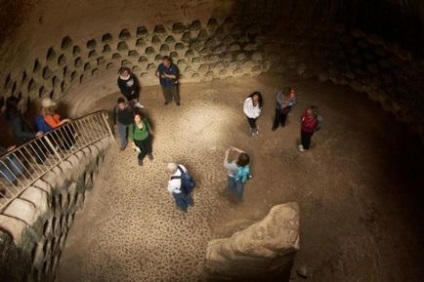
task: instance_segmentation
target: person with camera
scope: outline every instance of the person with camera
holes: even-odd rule
[[[180,97],[178,91],[178,69],[176,65],[172,63],[168,56],[164,56],[162,59],[162,63],[159,65],[155,74],[159,79],[165,101],[164,105],[168,105],[170,103],[174,100],[177,106],[180,106]]]

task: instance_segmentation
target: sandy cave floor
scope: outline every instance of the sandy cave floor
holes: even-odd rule
[[[363,94],[354,92],[347,88],[305,80],[267,75],[259,78],[237,78],[200,84],[181,85],[182,107],[164,106],[160,87],[143,88],[141,99],[155,129],[154,150],[155,159],[152,163],[146,159],[144,167],[138,167],[135,153],[130,149],[120,153],[117,145],[111,148],[96,180],[94,189],[88,194],[83,211],[79,213],[69,234],[57,273],[57,281],[196,281],[201,279],[206,245],[210,239],[228,236],[265,216],[273,205],[293,201],[299,202],[301,209],[301,249],[296,258],[294,270],[302,266],[307,266],[310,281],[419,281],[424,273],[421,264],[424,258],[422,232],[423,212],[419,210],[419,188],[424,187],[422,174],[424,155],[422,147],[412,134]],[[219,194],[226,184],[226,175],[222,165],[225,150],[232,145],[244,149],[251,155],[254,178],[246,185],[244,204],[236,205]],[[194,193],[195,206],[186,215],[176,209],[172,198],[166,191],[167,177],[165,167],[170,159],[184,163],[198,180],[198,187]],[[299,137],[299,125],[297,121],[302,110],[309,104],[317,104],[324,118],[324,128],[314,136],[311,151],[304,153],[298,152],[296,147]],[[279,85],[289,85],[297,89],[298,103],[285,126],[272,133],[271,126],[274,113],[274,95]],[[254,90],[261,90],[265,96],[264,112],[259,121],[261,134],[257,137],[250,137],[247,122],[242,113],[242,101]],[[119,95],[115,93],[98,102],[97,109],[111,109]],[[293,273],[293,281],[303,281]]]

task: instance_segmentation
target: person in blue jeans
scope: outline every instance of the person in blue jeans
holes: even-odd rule
[[[176,65],[172,63],[168,56],[164,56],[162,59],[162,62],[158,67],[155,74],[159,79],[160,85],[161,85],[165,101],[164,105],[168,105],[170,103],[174,100],[177,106],[180,106],[180,97],[178,91],[178,69]]]
[[[237,200],[242,201],[244,192],[244,185],[250,178],[250,169],[249,165],[250,159],[248,155],[243,151],[237,148],[231,147],[225,152],[224,166],[227,170],[227,191],[231,194],[235,196]],[[239,154],[237,160],[229,161],[229,154],[233,151]]]
[[[124,97],[120,97],[117,101],[117,105],[113,108],[114,118],[114,122],[115,128],[119,135],[121,141],[120,150],[124,151],[128,144],[128,130],[129,126],[133,123],[134,113],[133,109],[129,103],[125,101]]]
[[[2,156],[5,154],[15,149],[17,147],[14,145],[12,146],[7,148],[0,146],[0,176],[5,178],[8,181],[14,184],[16,184],[17,178],[18,177],[24,172],[24,168],[22,163],[14,153],[10,154],[7,156]]]
[[[189,206],[194,206],[193,199],[191,194],[185,194],[181,189],[182,182],[181,178],[182,172],[177,168],[179,168],[186,173],[187,169],[183,165],[174,163],[169,163],[167,166],[170,176],[167,189],[169,193],[173,195],[175,202],[178,208],[184,212],[187,212]]]

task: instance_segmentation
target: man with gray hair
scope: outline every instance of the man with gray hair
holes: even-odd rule
[[[167,190],[172,194],[175,200],[176,206],[184,212],[187,212],[188,207],[194,205],[192,197],[190,193],[187,193],[183,186],[185,183],[185,179],[190,178],[188,171],[183,165],[174,163],[170,163],[166,166],[170,174],[170,178],[169,178]]]

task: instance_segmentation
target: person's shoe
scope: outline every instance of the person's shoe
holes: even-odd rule
[[[259,125],[256,125],[255,132],[256,135],[259,135]]]
[[[300,152],[302,152],[307,151],[302,147],[304,146],[300,144],[299,146],[298,144],[298,148]]]
[[[181,209],[182,212],[187,213],[188,213],[188,209],[187,208],[185,209]]]
[[[138,102],[136,103],[135,103],[134,107],[141,108],[139,109],[144,108],[144,106]]]
[[[150,161],[153,161],[154,157],[152,154],[149,154],[147,155]]]
[[[180,102],[177,102],[176,105],[179,106],[181,105]]]
[[[272,131],[274,131],[279,127],[272,127]]]
[[[143,160],[141,159],[138,160],[138,165],[141,166],[143,166]]]
[[[166,106],[170,103],[166,101],[164,103],[165,107]]]

